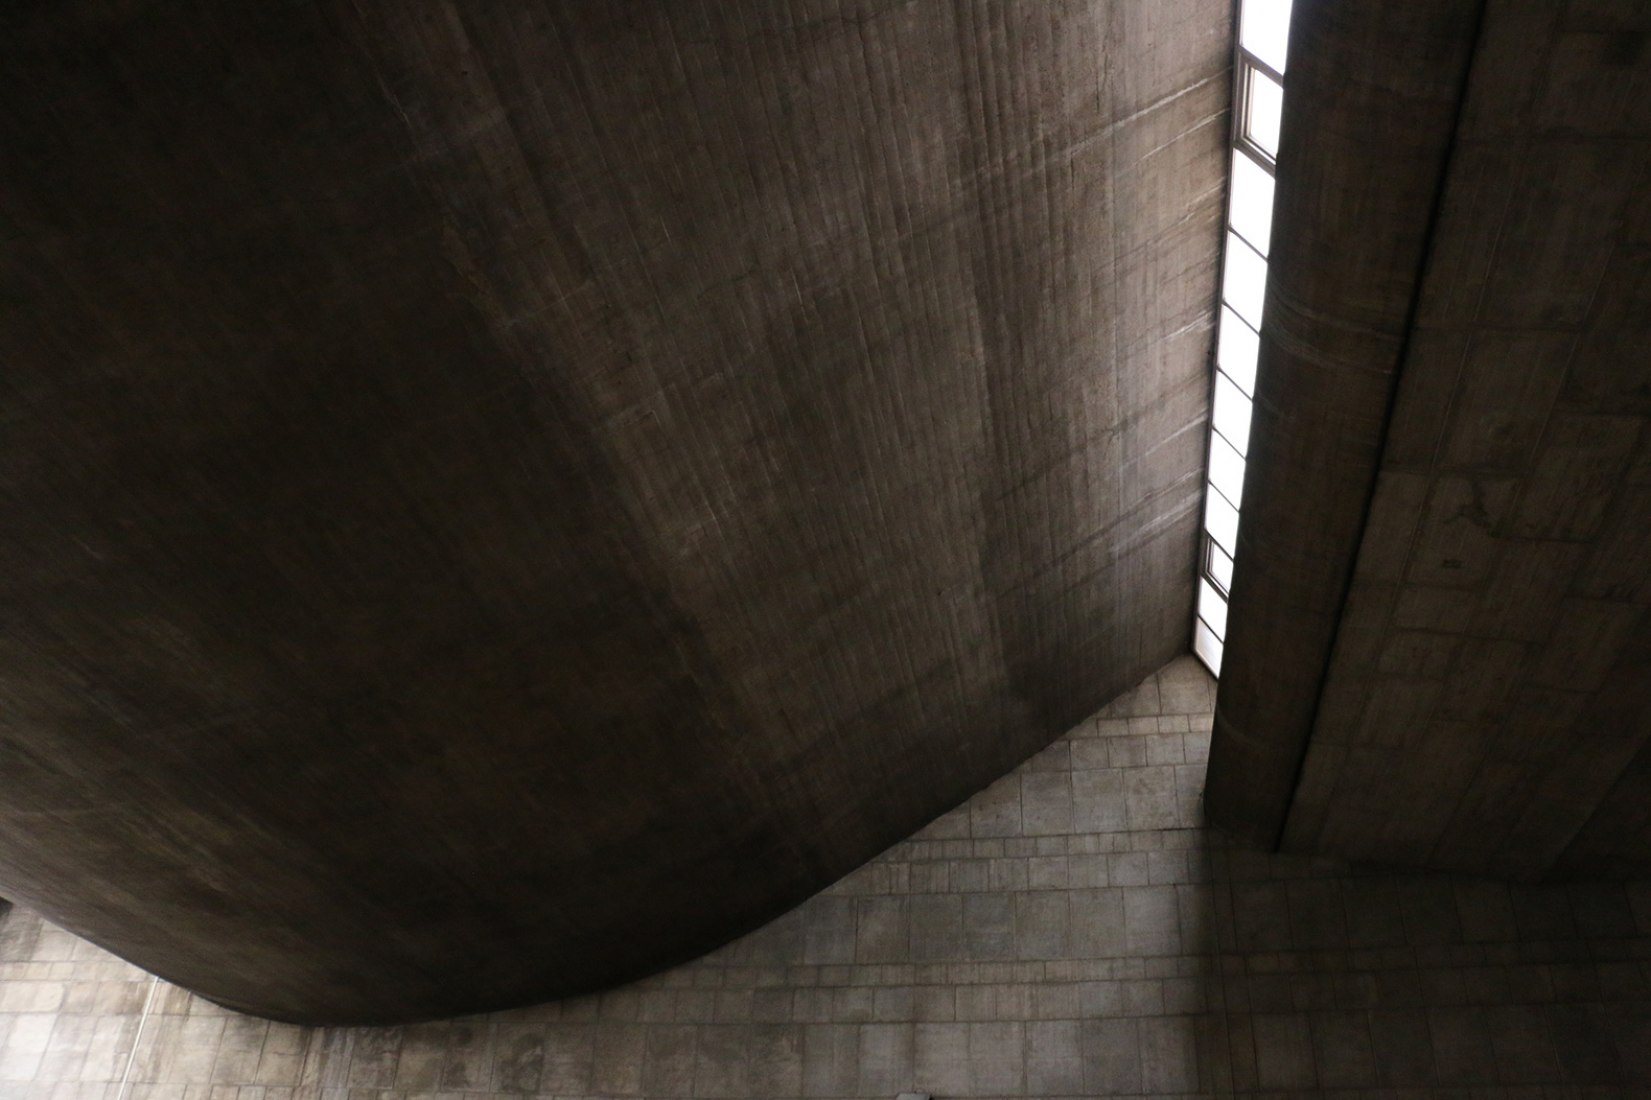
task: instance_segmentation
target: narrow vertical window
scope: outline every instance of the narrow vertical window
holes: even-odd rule
[[[1219,676],[1227,626],[1228,595],[1233,579],[1256,380],[1273,222],[1275,169],[1281,128],[1291,0],[1239,0],[1226,238],[1221,279],[1221,305],[1216,339],[1202,552],[1193,635],[1193,650],[1212,672]]]

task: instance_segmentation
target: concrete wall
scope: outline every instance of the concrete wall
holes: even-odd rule
[[[1291,848],[1512,876],[1651,869],[1649,838],[1603,803],[1651,734],[1651,434],[1651,119],[1643,94],[1651,79],[1651,20],[1644,13],[1589,5],[1491,4],[1475,58],[1376,490],[1284,844]],[[1617,794],[1631,802],[1651,797],[1643,778]],[[1586,826],[1591,837],[1573,862],[1566,851]]]
[[[0,17],[0,604],[1,890],[172,979],[240,1006],[303,1019],[400,1019],[537,999],[634,975],[716,945],[800,900],[985,785],[1187,644],[1227,118],[1230,10],[1221,0],[1105,2],[451,3],[6,5]]]
[[[978,796],[779,920],[710,956],[628,987],[541,1007],[390,1029],[309,1029],[236,1015],[148,976],[20,910],[0,926],[0,1094],[11,1100],[449,1100],[487,1097],[888,1097],[915,1087],[945,1097],[1212,1096],[1462,1096],[1599,1098],[1643,1095],[1651,1081],[1651,888],[1617,884],[1545,888],[1446,876],[1356,872],[1337,862],[1245,852],[1197,825],[1213,684],[1183,657]]]
[[[1268,325],[1210,784],[1212,814],[1242,835],[1291,850],[1511,876],[1644,873],[1651,867],[1646,746],[1651,735],[1651,588],[1651,448],[1645,422],[1651,411],[1651,120],[1644,91],[1651,81],[1651,19],[1636,5],[1494,2],[1487,4],[1306,6],[1291,57]],[[1342,71],[1355,92],[1334,92]]]
[[[1292,21],[1266,302],[1240,531],[1208,792],[1213,820],[1257,845],[1276,845],[1297,779],[1374,482],[1388,411],[1412,318],[1415,288],[1429,244],[1433,212],[1451,144],[1463,77],[1474,47],[1477,0],[1422,5],[1358,2],[1303,4]]]

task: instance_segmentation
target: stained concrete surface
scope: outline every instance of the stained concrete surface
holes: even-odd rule
[[[540,1007],[395,1028],[311,1029],[240,1016],[149,976],[21,910],[0,924],[0,1094],[11,1100],[478,1100],[482,1098],[884,1097],[913,1088],[944,1097],[1224,1096],[1615,1100],[1651,1091],[1651,883],[1533,887],[1457,876],[1359,871],[1334,861],[1261,854],[1231,845],[1199,824],[1198,806],[1214,684],[1190,658],[1180,658],[984,792],[785,916],[710,956],[621,989]]]
[[[1645,875],[1651,868],[1651,544],[1651,375],[1651,98],[1651,20],[1642,4],[1477,2],[1445,5],[1331,4],[1304,7],[1291,50],[1267,326],[1210,785],[1212,814],[1256,842],[1296,851],[1522,878]]]
[[[1583,4],[1490,4],[1469,81],[1364,538],[1284,842],[1292,848],[1514,877],[1651,873],[1650,785],[1633,761],[1651,750],[1651,368],[1651,128],[1651,17],[1643,11]]]
[[[783,910],[988,783],[1184,646],[1190,615],[1227,120],[1231,12],[1222,1],[558,3],[6,4],[0,21],[0,590],[4,607],[0,889],[115,951],[228,1004],[308,1021],[409,1019],[538,999],[629,977],[707,949]]]
[[[1386,414],[1404,353],[1418,274],[1430,246],[1432,211],[1450,152],[1463,75],[1473,56],[1479,0],[1408,6],[1355,0],[1349,3],[1304,4],[1293,16],[1260,355],[1209,785],[1212,819],[1261,846],[1277,844],[1291,803],[1333,647],[1383,445]]]

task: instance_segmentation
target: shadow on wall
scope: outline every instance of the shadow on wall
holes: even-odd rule
[[[1651,1086],[1651,890],[1615,883],[1533,886],[1447,876],[1352,872],[1343,864],[1211,846],[1212,1010],[1219,1023],[1217,1048],[1204,1053],[1208,1085],[1213,1091],[1362,1089],[1373,1086],[1428,1091],[1435,1087]]]
[[[1400,1097],[1460,1088],[1499,1095],[1644,1096],[1651,1083],[1651,886],[1633,885],[1514,886],[1470,879],[1355,871],[1337,863],[1241,851],[1198,825],[1213,685],[1196,663],[1176,661],[987,790],[776,922],[702,959],[619,990],[526,1009],[408,1027],[310,1030],[236,1015],[141,973],[21,910],[0,924],[0,1094],[10,1099],[207,1100],[222,1086],[262,1086],[256,1100],[430,1100],[490,1094],[556,1097],[888,1097],[912,1088],[944,1097],[1323,1095],[1381,1087]]]

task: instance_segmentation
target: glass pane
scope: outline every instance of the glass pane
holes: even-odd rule
[[[1246,99],[1246,115],[1244,121],[1244,136],[1272,158],[1276,160],[1280,135],[1283,91],[1282,87],[1268,75],[1256,69],[1247,67],[1248,93]]]
[[[1213,416],[1214,427],[1233,447],[1241,456],[1246,455],[1251,423],[1251,403],[1230,379],[1218,371],[1216,375]]]
[[[1219,676],[1223,652],[1223,643],[1217,639],[1207,625],[1200,620],[1195,625],[1194,649],[1195,653],[1209,669],[1212,675]]]
[[[1209,480],[1235,507],[1242,507],[1241,499],[1245,466],[1245,459],[1217,432],[1211,435],[1210,465]]]
[[[1198,605],[1198,616],[1209,626],[1218,639],[1224,639],[1227,615],[1227,602],[1206,579],[1200,578]]]
[[[1291,9],[1291,0],[1243,0],[1240,28],[1240,41],[1242,46],[1279,73],[1285,72]]]
[[[1227,243],[1223,281],[1223,299],[1257,331],[1261,327],[1267,271],[1266,261],[1240,237],[1230,231],[1227,235]]]
[[[1230,592],[1233,567],[1233,559],[1211,540],[1206,540],[1206,571],[1218,588],[1225,592]]]
[[[1221,311],[1217,357],[1218,366],[1248,395],[1253,395],[1259,348],[1259,336],[1229,308],[1223,307]]]
[[[1206,490],[1205,528],[1213,540],[1231,555],[1236,552],[1236,537],[1239,519],[1238,511],[1214,490]]]
[[[1231,191],[1230,226],[1263,254],[1267,254],[1270,235],[1274,194],[1274,179],[1247,154],[1235,150],[1233,157]]]

